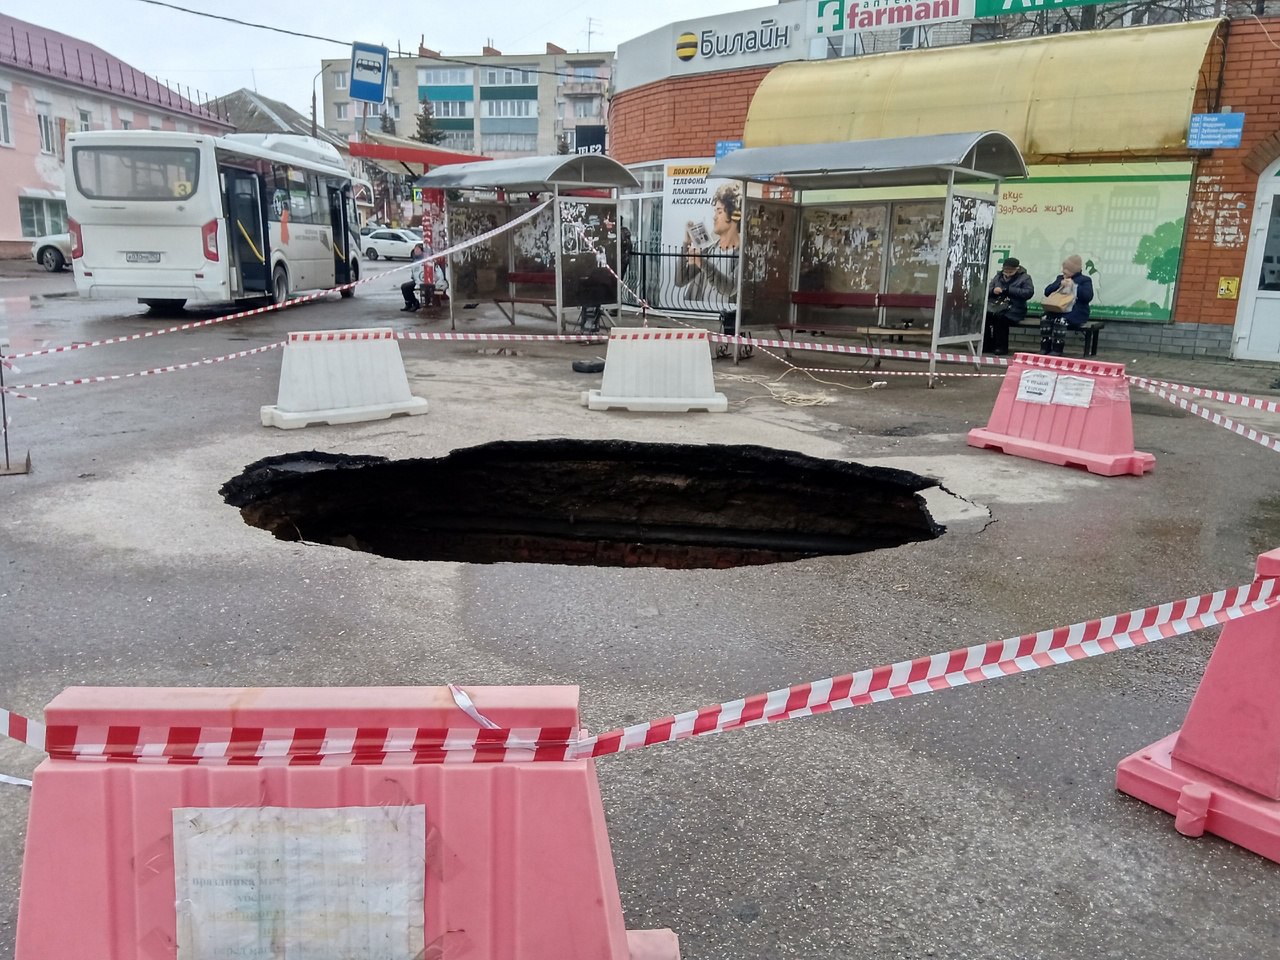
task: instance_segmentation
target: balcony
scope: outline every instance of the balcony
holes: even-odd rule
[[[575,79],[567,81],[559,86],[559,93],[563,96],[603,96],[606,91],[607,81],[602,79],[586,80]]]

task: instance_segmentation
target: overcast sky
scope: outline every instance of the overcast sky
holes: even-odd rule
[[[304,114],[310,111],[311,84],[323,58],[347,56],[352,40],[376,43],[413,54],[423,36],[427,47],[448,55],[477,55],[488,40],[505,54],[543,53],[548,40],[572,52],[588,50],[588,17],[592,18],[590,50],[613,50],[618,44],[673,21],[769,5],[767,0],[646,0],[635,3],[602,4],[595,0],[465,0],[404,2],[400,0],[283,0],[270,4],[255,0],[173,0],[174,5],[335,39],[335,43],[298,38],[182,12],[134,0],[3,0],[0,9],[11,16],[89,41],[147,74],[216,96],[246,87],[287,103]]]

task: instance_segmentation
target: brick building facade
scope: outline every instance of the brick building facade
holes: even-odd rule
[[[1259,321],[1257,291],[1268,286],[1277,291],[1273,318],[1264,319],[1271,331],[1261,338],[1263,355],[1255,347],[1251,358],[1280,360],[1280,199],[1272,216],[1270,196],[1280,194],[1280,178],[1275,192],[1259,191],[1259,178],[1280,160],[1280,59],[1275,38],[1280,38],[1280,16],[1224,21],[1205,56],[1192,111],[1245,113],[1243,141],[1239,149],[1183,150],[1181,159],[1193,167],[1170,323],[1120,321],[1107,328],[1107,341],[1135,349],[1192,354],[1251,356],[1240,348],[1251,317]],[[713,156],[718,141],[742,139],[747,115],[758,87],[775,65],[662,79],[616,93],[610,104],[610,154],[627,165],[639,165],[671,157]],[[1253,266],[1264,262],[1261,250],[1249,255],[1250,239],[1265,245],[1270,227],[1274,249],[1265,252],[1275,263],[1274,278]],[[1072,154],[1055,158],[1066,163],[1099,162],[1098,155]],[[933,51],[917,50],[888,56],[930,57]],[[1088,90],[1081,88],[1082,107],[1088,108]],[[992,117],[992,128],[999,128],[998,117]]]

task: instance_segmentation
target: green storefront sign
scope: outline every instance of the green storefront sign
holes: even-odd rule
[[[1066,7],[1085,6],[1121,2],[1123,0],[975,0],[975,18],[1017,14],[1032,14]]]

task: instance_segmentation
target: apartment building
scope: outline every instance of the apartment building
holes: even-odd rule
[[[580,130],[596,135],[606,122],[606,97],[613,51],[571,53],[549,42],[544,54],[506,55],[487,45],[478,56],[446,57],[422,47],[416,57],[392,57],[389,65],[388,94],[385,104],[368,104],[348,98],[350,60],[323,60],[324,127],[336,136],[358,136],[362,130],[382,131],[384,112],[399,136],[411,136],[416,129],[416,117],[422,101],[430,102],[436,128],[443,133],[442,147],[496,158],[547,154],[576,149]]]
[[[68,132],[101,129],[160,129],[222,134],[235,128],[207,104],[197,102],[199,95],[172,89],[85,41],[0,14],[0,257],[29,255],[31,237],[66,231],[64,144]]]

